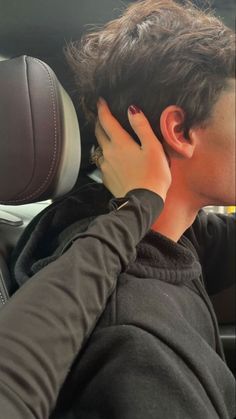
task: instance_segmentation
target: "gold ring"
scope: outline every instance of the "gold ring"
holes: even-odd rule
[[[96,165],[99,169],[100,168],[99,159],[103,158],[103,152],[101,147],[99,145],[95,150],[95,151],[91,153],[91,160],[90,158],[91,163]]]

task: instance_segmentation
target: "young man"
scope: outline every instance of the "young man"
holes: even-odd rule
[[[85,388],[78,404],[78,412],[91,417],[153,418],[174,417],[193,418],[234,417],[234,402],[235,386],[226,379],[224,384],[222,369],[214,363],[222,356],[215,319],[214,333],[211,324],[214,315],[201,281],[196,281],[198,266],[187,262],[187,254],[179,248],[180,244],[194,251],[183,235],[195,222],[194,228],[187,233],[197,251],[207,291],[211,294],[233,284],[235,276],[233,263],[235,244],[235,220],[224,217],[208,216],[202,212],[196,220],[200,208],[209,205],[233,205],[235,201],[235,40],[234,33],[213,16],[196,9],[188,2],[184,5],[168,0],[147,0],[131,5],[120,18],[109,23],[103,28],[84,37],[80,44],[72,44],[67,50],[68,60],[74,70],[82,105],[90,123],[96,125],[96,103],[99,97],[104,98],[108,105],[100,100],[99,121],[95,127],[100,148],[95,160],[101,170],[104,184],[117,198],[130,189],[129,184],[141,170],[138,159],[134,169],[126,163],[134,159],[135,146],[128,135],[136,138],[129,123],[126,110],[131,103],[130,111],[144,124],[140,108],[151,124],[143,127],[150,142],[160,139],[170,164],[172,181],[166,196],[164,208],[152,226],[152,232],[138,255],[135,265],[129,265],[124,276],[119,281],[116,291],[81,360],[81,364],[90,365],[90,380],[84,371]],[[150,177],[150,183],[161,188],[161,181],[143,171],[143,179]],[[93,393],[94,405],[90,409],[86,407]],[[142,143],[141,153],[153,153]],[[209,346],[217,350],[218,356],[208,353]],[[148,163],[153,167],[151,156]],[[226,401],[231,392],[232,399]],[[204,299],[205,308],[201,305]]]
[[[169,0],[148,0],[131,5],[120,19],[112,22],[99,32],[88,36],[78,51],[76,45],[71,46],[70,60],[77,73],[83,105],[89,119],[95,126],[97,98],[101,96],[105,98],[99,100],[96,133],[100,148],[93,158],[101,170],[104,183],[115,198],[110,203],[110,212],[78,225],[68,226],[70,231],[62,231],[60,247],[67,250],[59,259],[56,246],[51,255],[55,261],[39,271],[47,263],[36,260],[36,254],[45,242],[48,226],[56,220],[58,225],[70,212],[73,200],[66,203],[60,216],[60,208],[53,207],[40,221],[37,228],[42,238],[31,232],[31,240],[18,256],[15,273],[21,283],[38,271],[16,294],[4,309],[0,321],[0,332],[4,332],[0,349],[3,417],[46,418],[90,418],[154,419],[161,418],[218,418],[233,419],[235,415],[235,380],[225,362],[215,314],[206,291],[212,293],[231,284],[233,277],[235,222],[232,217],[207,215],[200,208],[206,205],[231,205],[235,203],[234,175],[235,165],[233,122],[233,34],[218,20],[189,6],[181,6]],[[83,199],[93,215],[89,202],[111,197],[98,188]],[[78,220],[81,213],[83,191],[79,193]],[[16,355],[9,350],[14,344]],[[17,328],[13,324],[17,312]],[[60,238],[57,231],[57,246]]]

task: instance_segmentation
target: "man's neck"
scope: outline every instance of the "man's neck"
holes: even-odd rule
[[[179,192],[173,187],[171,187],[167,195],[163,211],[154,223],[151,228],[153,230],[165,236],[175,242],[177,242],[183,234],[193,223],[195,219],[200,208],[196,206],[190,205],[190,201],[189,198],[179,191]]]

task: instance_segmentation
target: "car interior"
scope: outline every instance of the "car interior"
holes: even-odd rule
[[[63,47],[72,40],[79,40],[82,34],[95,25],[99,26],[118,16],[130,1],[126,0],[69,0],[65,2],[61,0],[53,0],[37,2],[33,0],[9,1],[0,0],[0,130],[0,308],[4,305],[15,291],[15,286],[12,280],[9,265],[12,252],[27,225],[43,210],[53,202],[71,193],[74,189],[91,182],[101,182],[99,172],[90,161],[91,150],[96,144],[96,138],[87,125],[79,106],[78,95],[71,71],[64,56]],[[229,295],[224,291],[211,297],[218,320],[227,363],[236,377],[236,319],[227,315],[227,303]],[[212,0],[210,5],[229,27],[234,27],[234,1]],[[232,303],[235,308],[235,293],[231,290]],[[204,2],[199,0],[194,2],[199,5]]]

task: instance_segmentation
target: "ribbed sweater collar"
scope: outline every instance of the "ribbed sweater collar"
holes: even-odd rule
[[[201,266],[195,255],[191,250],[191,244],[187,238],[183,236],[180,239],[177,243],[157,232],[150,230],[141,242],[137,245],[137,257],[135,261],[128,266],[126,272],[134,275],[138,277],[146,277],[159,279],[168,282],[178,284],[182,283],[184,281],[190,281],[199,277],[202,272]]]

